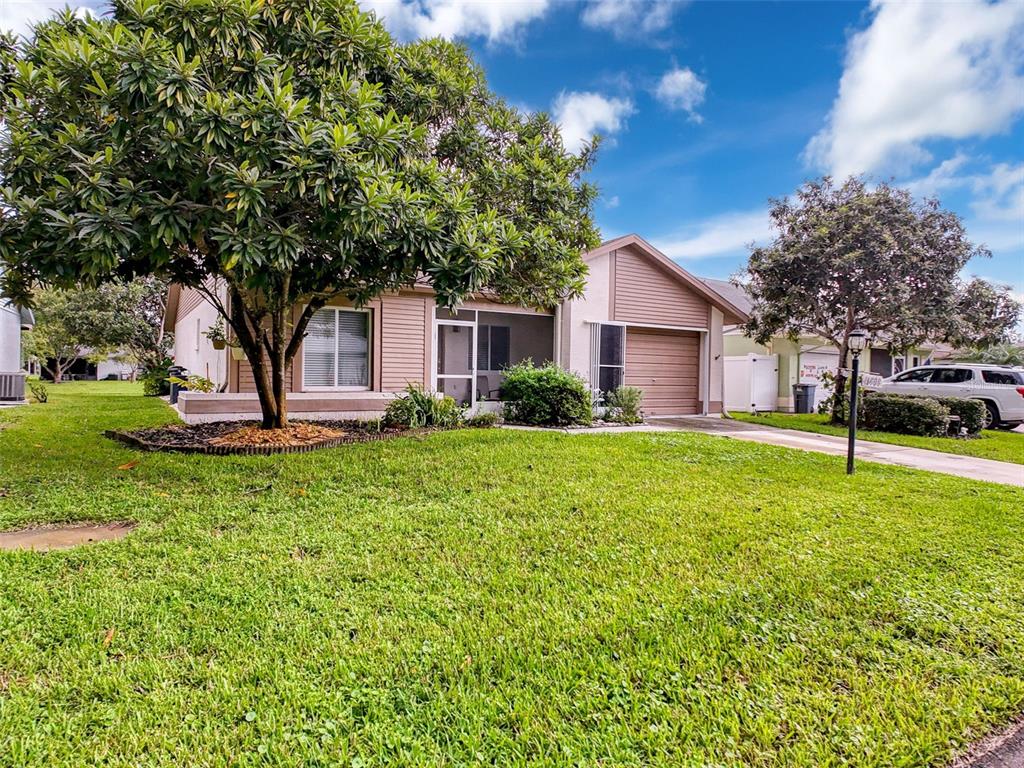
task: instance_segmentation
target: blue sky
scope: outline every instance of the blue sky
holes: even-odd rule
[[[745,263],[748,243],[770,239],[766,209],[769,197],[790,194],[803,180],[827,173],[859,173],[909,186],[918,195],[935,195],[964,218],[971,238],[991,248],[994,258],[971,264],[967,272],[1010,285],[1024,299],[1024,3],[969,0],[952,3],[688,3],[665,0],[515,0],[363,0],[401,40],[434,34],[463,41],[473,49],[497,92],[522,109],[551,111],[571,145],[595,131],[606,137],[591,177],[601,190],[595,216],[605,238],[637,231],[695,274],[727,278]],[[62,3],[49,0],[0,0],[0,26],[19,28]]]

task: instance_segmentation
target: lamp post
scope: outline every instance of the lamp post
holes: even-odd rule
[[[848,346],[852,356],[852,378],[850,396],[850,407],[848,419],[848,440],[847,463],[847,474],[851,476],[854,472],[854,460],[857,424],[857,401],[859,377],[859,356],[865,347],[867,340],[867,332],[863,330],[852,330],[848,338]]]

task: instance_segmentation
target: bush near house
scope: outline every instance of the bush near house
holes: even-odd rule
[[[413,428],[449,428],[459,426],[464,421],[464,409],[450,396],[428,391],[418,385],[412,384],[407,387],[406,391],[388,404],[384,419],[385,423],[390,426]]]
[[[551,363],[537,368],[529,359],[506,370],[502,389],[505,406],[505,420],[522,424],[541,426],[556,426],[589,425],[592,420],[592,404],[591,393],[582,378]]]
[[[895,433],[926,436],[944,435],[950,414],[950,409],[932,398],[912,397],[880,393],[866,393],[862,400],[863,411],[858,410],[858,415],[864,428]]]
[[[170,384],[168,378],[168,370],[174,363],[173,359],[167,357],[158,365],[154,367],[148,368],[138,377],[143,386],[143,396],[157,397],[169,394],[170,390]]]
[[[606,398],[607,411],[604,418],[608,421],[623,424],[638,424],[643,422],[643,415],[641,408],[643,394],[641,389],[634,387],[621,386],[609,393]]]

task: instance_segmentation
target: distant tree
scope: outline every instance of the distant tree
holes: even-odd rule
[[[1024,344],[1018,341],[984,347],[978,347],[959,349],[954,353],[953,357],[956,361],[986,363],[997,365],[1003,365],[1024,366]]]
[[[827,179],[805,183],[792,199],[772,200],[770,217],[778,233],[770,245],[753,249],[743,278],[754,305],[745,333],[762,344],[775,335],[819,334],[839,347],[841,366],[848,360],[850,332],[860,328],[896,351],[903,351],[926,341],[988,339],[1005,334],[1013,312],[977,282],[964,285],[959,273],[972,258],[990,255],[986,249],[969,243],[959,217],[941,208],[936,200],[916,201],[907,191],[884,184],[869,189],[863,180],[852,177],[839,186]],[[840,422],[847,375],[841,370],[836,379],[832,418]]]
[[[949,317],[945,340],[957,346],[968,345],[984,348],[991,348],[1008,344],[1024,313],[1024,304],[1014,298],[1011,285],[997,286],[983,279],[975,277],[965,285],[959,287],[956,297],[956,309]]]
[[[25,355],[39,364],[57,384],[61,383],[67,371],[77,360],[96,355],[104,355],[114,350],[110,331],[115,319],[113,310],[105,304],[96,290],[69,290],[45,289],[36,292],[32,299],[35,309],[35,327],[25,335]]]
[[[115,357],[130,366],[136,373],[139,369],[154,370],[161,368],[170,352],[172,337],[162,332],[162,326],[168,286],[166,282],[153,277],[146,277],[127,282],[114,282],[101,284],[97,289],[100,300],[112,309],[111,324],[105,334],[110,345],[116,348]]]
[[[157,275],[201,290],[223,316],[252,368],[265,428],[287,424],[285,376],[313,313],[338,295],[360,304],[422,278],[434,288],[439,303],[453,306],[473,292],[487,291],[505,300],[545,308],[583,291],[586,269],[580,255],[598,240],[590,215],[595,190],[580,179],[592,160],[592,145],[576,156],[565,149],[557,126],[544,114],[523,115],[493,94],[467,49],[438,39],[398,46],[373,16],[359,10],[355,0],[217,0],[113,0],[113,16],[84,20],[66,12],[35,28],[34,39],[12,52],[0,46],[6,132],[0,140],[0,175],[3,179],[0,260],[6,262],[5,289],[23,299],[35,284],[64,285]],[[212,289],[217,278],[227,287],[228,303]],[[293,324],[293,306],[304,308]]]

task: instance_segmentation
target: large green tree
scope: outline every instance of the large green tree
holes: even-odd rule
[[[841,361],[848,360],[850,332],[865,329],[876,342],[901,352],[928,341],[949,341],[956,344],[992,342],[1006,336],[1016,323],[1021,309],[1007,291],[976,280],[966,284],[959,275],[970,259],[989,255],[988,250],[970,243],[960,219],[933,200],[917,201],[905,190],[882,183],[872,188],[855,176],[838,185],[828,178],[804,184],[792,199],[773,200],[769,213],[777,235],[769,246],[753,248],[743,279],[754,304],[745,332],[761,344],[776,335],[821,335],[839,348]],[[846,376],[840,369],[833,400],[833,419],[841,420]]]
[[[287,424],[285,376],[313,313],[336,295],[361,303],[420,279],[430,282],[441,304],[454,305],[474,291],[533,306],[548,306],[582,291],[586,271],[579,254],[597,242],[590,212],[595,191],[581,179],[592,158],[593,145],[576,156],[565,149],[556,125],[544,114],[523,115],[494,95],[466,48],[436,39],[398,46],[373,16],[361,11],[352,0],[115,0],[109,17],[82,20],[66,13],[36,27],[33,39],[20,47],[0,46],[8,64],[1,78],[5,131],[0,148],[4,216],[0,221],[0,258],[6,263],[5,288],[15,298],[27,298],[33,285],[130,278],[154,274],[197,288],[220,310],[253,369],[266,428]],[[304,308],[293,324],[290,308]],[[214,288],[226,285],[227,301]]]

